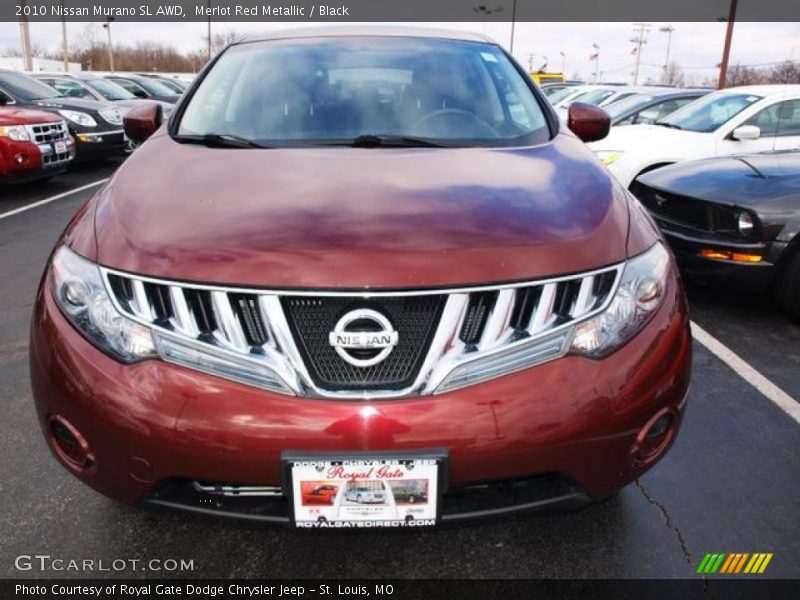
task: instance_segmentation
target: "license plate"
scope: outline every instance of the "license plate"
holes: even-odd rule
[[[66,153],[67,149],[67,147],[66,142],[62,141],[59,141],[54,143],[54,147],[55,153],[60,154]]]
[[[443,457],[440,453],[408,456],[358,455],[342,457],[285,456],[284,461],[292,504],[293,522],[297,528],[396,528],[433,526],[437,523],[443,474]]]

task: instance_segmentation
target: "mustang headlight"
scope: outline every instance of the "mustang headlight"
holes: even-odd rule
[[[60,110],[57,112],[70,121],[76,124],[87,127],[96,127],[97,123],[92,116],[84,112],[68,110]]]
[[[58,305],[75,326],[91,341],[102,350],[119,360],[129,363],[157,356],[155,345],[149,329],[127,318],[118,312],[107,293],[99,268],[93,263],[81,257],[65,246],[61,246],[54,255],[52,266],[53,281],[52,292]]]
[[[619,159],[624,153],[620,151],[605,150],[601,150],[596,152],[597,157],[607,166],[613,163]]]
[[[577,325],[570,349],[572,353],[597,358],[606,356],[621,346],[642,328],[658,308],[665,294],[671,259],[669,253],[661,242],[657,242],[647,251],[629,260],[626,264],[617,290],[606,310],[594,317]]]

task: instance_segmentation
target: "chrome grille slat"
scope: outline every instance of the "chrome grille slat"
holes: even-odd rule
[[[622,264],[585,273],[530,282],[447,290],[340,292],[275,291],[184,283],[139,276],[103,268],[108,289],[118,310],[133,320],[151,327],[160,349],[169,339],[173,362],[177,353],[195,350],[202,356],[218,356],[222,360],[235,360],[236,372],[213,370],[222,363],[208,360],[196,368],[238,381],[250,381],[244,373],[261,373],[262,381],[277,378],[286,388],[274,391],[312,397],[351,399],[372,399],[430,395],[444,382],[448,385],[464,371],[459,367],[476,360],[508,360],[510,366],[523,365],[540,355],[543,362],[563,355],[570,339],[570,326],[605,309],[616,290],[622,269]],[[399,389],[381,388],[377,381],[368,388],[326,389],[316,383],[296,337],[303,333],[290,324],[284,301],[297,297],[301,306],[321,306],[315,298],[343,297],[349,300],[343,305],[375,305],[375,299],[435,295],[442,297],[427,349],[415,367],[412,385]],[[470,312],[470,319],[481,318],[480,324],[464,326]],[[466,328],[474,338],[467,342],[462,339]],[[470,367],[477,376],[481,374],[484,362],[479,368]],[[386,376],[396,377],[396,369],[392,366]],[[518,350],[525,353],[524,357],[508,354]],[[326,322],[318,325],[325,328],[332,326]]]
[[[213,311],[218,328],[214,333],[217,340],[239,350],[247,350],[249,345],[246,339],[242,325],[232,309],[230,298],[226,292],[222,291],[211,291],[211,297],[212,311]]]

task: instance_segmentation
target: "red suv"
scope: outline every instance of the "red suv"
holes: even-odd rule
[[[33,387],[42,428],[57,458],[86,484],[118,500],[303,526],[407,526],[549,506],[569,506],[609,495],[650,468],[672,444],[683,415],[690,375],[690,335],[684,294],[670,253],[648,215],[581,142],[603,138],[610,122],[603,110],[575,103],[566,130],[533,82],[500,46],[481,36],[426,30],[322,29],[278,33],[230,45],[207,67],[163,126],[158,105],[131,110],[125,132],[143,145],[71,221],[51,257],[36,301],[30,348]],[[389,483],[427,489],[427,503],[303,507],[302,490],[315,485],[358,485],[381,491]]]
[[[64,120],[52,114],[46,112],[0,106],[0,182],[16,182],[47,178],[64,171],[74,157],[74,142],[70,136]]]

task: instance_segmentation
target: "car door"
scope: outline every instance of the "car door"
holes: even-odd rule
[[[780,103],[778,110],[778,125],[775,140],[775,150],[800,150],[800,99],[791,99]]]
[[[776,98],[772,102],[758,106],[754,112],[744,110],[741,117],[734,118],[720,131],[722,135],[718,142],[718,154],[724,155],[767,152],[775,149],[776,135],[778,128],[780,100]],[[746,125],[758,126],[760,133],[759,139],[735,139],[732,134],[737,128]]]

